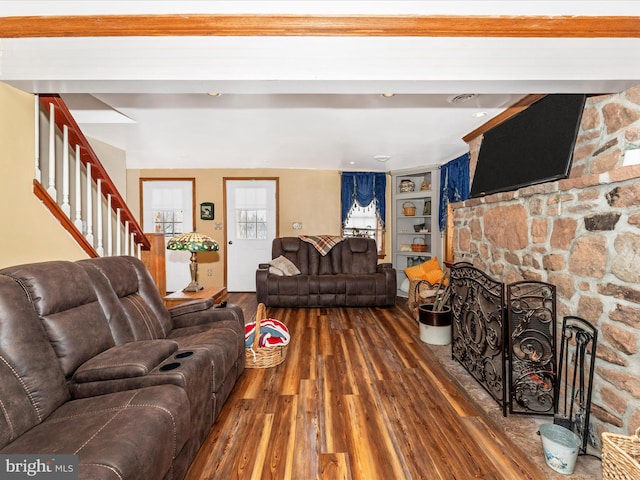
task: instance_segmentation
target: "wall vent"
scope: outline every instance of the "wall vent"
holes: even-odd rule
[[[468,101],[477,96],[477,94],[472,94],[468,93],[470,94],[459,94],[448,98],[448,102],[454,104],[462,103]]]

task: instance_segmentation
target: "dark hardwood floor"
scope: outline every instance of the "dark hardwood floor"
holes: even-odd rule
[[[292,334],[286,361],[277,367],[245,370],[189,471],[187,480],[222,479],[357,479],[362,480],[437,479],[545,479],[545,475],[490,422],[442,368],[427,346],[419,340],[417,324],[400,303],[390,309],[358,308],[268,309],[268,316],[284,321]],[[256,308],[255,294],[231,294],[229,301],[243,306],[247,322],[251,320]]]

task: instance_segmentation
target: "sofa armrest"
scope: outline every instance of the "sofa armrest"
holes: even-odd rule
[[[172,318],[177,317],[191,313],[201,311],[208,310],[214,306],[214,302],[213,298],[209,298],[205,299],[199,299],[186,302],[180,304],[172,307],[168,308],[169,314],[170,312]]]
[[[171,315],[174,329],[223,321],[231,320],[235,321],[244,328],[244,317],[242,309],[238,305],[229,304],[225,305],[225,302],[219,305],[215,305],[212,301],[208,308],[202,308],[204,305],[189,303],[170,308]]]
[[[111,373],[106,368],[101,372],[93,372],[91,380],[81,382],[72,377],[68,383],[69,390],[73,399],[92,397],[113,393],[139,389],[156,385],[172,384],[184,388],[190,400],[191,406],[197,410],[209,411],[211,407],[211,394],[213,369],[211,367],[211,357],[206,348],[189,347],[185,349],[178,349],[163,359],[152,369],[144,373],[147,369],[136,371],[137,376],[122,377],[117,372],[118,366],[114,365]],[[146,353],[150,341],[133,342]],[[154,340],[150,342],[166,342],[177,343],[169,340]],[[211,426],[208,419],[205,426]],[[194,430],[200,429],[194,423]],[[156,361],[150,361],[150,365]]]
[[[380,272],[384,272],[385,269],[393,269],[393,267],[392,263],[380,263],[378,264],[377,265],[377,271]]]
[[[178,345],[175,341],[158,339],[133,342],[111,348],[95,356],[80,366],[73,375],[72,380],[77,383],[111,380],[144,376],[177,351]]]
[[[377,265],[377,272],[384,274],[386,287],[386,296],[387,298],[385,304],[390,306],[395,304],[395,300],[397,293],[397,280],[396,271],[393,267],[391,263],[381,263]]]
[[[268,285],[269,269],[270,265],[262,263],[258,267],[256,271],[256,288],[257,302],[267,304],[268,290]]]
[[[389,282],[391,278],[393,278],[393,282],[395,286],[396,280],[396,271],[392,264],[390,263],[381,263],[377,265],[377,270],[376,268],[377,273],[383,273],[387,279]],[[394,285],[394,289],[395,291],[395,287]]]

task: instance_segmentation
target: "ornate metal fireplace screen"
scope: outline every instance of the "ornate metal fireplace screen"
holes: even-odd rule
[[[505,325],[503,300],[504,296],[504,284],[493,280],[468,263],[458,263],[451,267],[450,279],[452,287],[451,307],[452,311],[452,354],[503,408],[503,414],[506,414],[505,355]]]
[[[506,287],[509,331],[509,345],[507,361],[509,366],[509,413],[529,413],[554,415],[556,347],[556,291],[555,286],[548,283],[523,281],[510,284]]]
[[[503,283],[497,282],[467,263],[457,263],[451,268],[452,298],[452,354],[501,406],[504,413],[529,413],[554,415],[556,346],[555,337],[556,296],[554,285],[538,282],[519,282],[511,284],[506,289],[507,297],[505,302],[505,288]]]

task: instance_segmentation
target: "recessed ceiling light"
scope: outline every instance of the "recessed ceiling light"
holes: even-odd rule
[[[390,160],[391,156],[389,155],[377,155],[373,157],[375,158],[374,159],[380,162],[385,162],[389,160]]]
[[[396,94],[392,93],[383,93],[380,95],[386,98],[389,98],[394,96]]]
[[[486,116],[487,116],[487,112],[476,112],[471,115],[475,118],[482,118]]]
[[[208,95],[214,97],[218,97],[222,95],[221,93],[217,92],[212,92],[208,93]]]
[[[353,161],[350,161],[349,164],[351,165],[353,165],[357,162]]]

